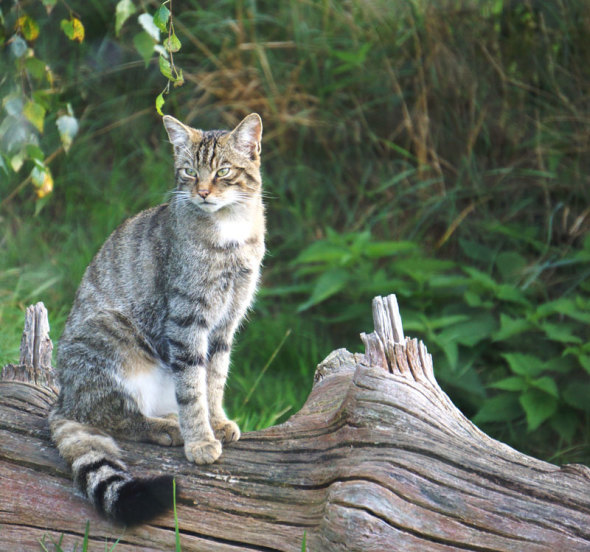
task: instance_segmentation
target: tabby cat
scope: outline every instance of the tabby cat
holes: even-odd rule
[[[167,115],[163,121],[174,150],[176,188],[170,202],[142,212],[120,225],[106,241],[85,272],[59,344],[57,364],[61,393],[49,417],[52,437],[61,455],[71,466],[76,485],[105,516],[119,523],[132,524],[145,522],[172,506],[172,477],[134,478],[127,470],[113,437],[174,446],[183,445],[187,459],[200,465],[214,462],[222,453],[222,444],[238,440],[241,434],[237,424],[227,418],[222,403],[233,336],[254,296],[264,250],[265,222],[261,191],[260,161],[262,122],[256,113],[248,115],[233,131],[202,131],[190,127]]]

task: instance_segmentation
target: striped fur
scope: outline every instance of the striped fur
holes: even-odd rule
[[[261,194],[260,161],[261,120],[257,114],[246,117],[233,131],[198,131],[168,116],[163,121],[174,149],[176,186],[171,202],[143,212],[125,222],[112,233],[88,267],[80,285],[58,349],[58,374],[62,390],[50,416],[51,435],[60,453],[71,466],[76,485],[100,512],[112,520],[126,524],[142,523],[168,509],[172,502],[172,484],[170,476],[143,479],[132,476],[123,462],[114,438],[151,442],[166,446],[183,446],[187,459],[200,464],[214,462],[222,453],[222,442],[236,441],[241,436],[238,426],[225,415],[222,404],[233,336],[252,301],[257,284],[264,247],[265,221]]]

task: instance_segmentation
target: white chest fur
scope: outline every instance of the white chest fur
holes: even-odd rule
[[[241,245],[251,236],[253,228],[253,222],[251,218],[244,213],[236,212],[216,218],[216,227],[218,234],[219,245],[223,245],[232,242],[236,242]]]
[[[158,365],[154,365],[154,369],[147,371],[143,371],[132,374],[125,378],[122,383],[125,388],[136,400],[141,411],[145,416],[152,417],[164,416],[171,413],[178,413],[178,405],[176,400],[174,382],[172,376],[166,371]]]

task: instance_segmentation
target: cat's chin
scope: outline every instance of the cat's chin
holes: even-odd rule
[[[197,201],[193,200],[192,202],[196,207],[205,212],[209,213],[213,213],[219,210],[225,206],[222,204],[209,202]]]

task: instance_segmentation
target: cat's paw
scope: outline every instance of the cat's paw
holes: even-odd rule
[[[234,421],[226,419],[216,424],[214,422],[213,426],[215,437],[223,443],[228,443],[240,440],[241,433],[238,425]]]
[[[178,421],[179,420],[169,417],[164,418],[153,418],[149,419],[149,440],[157,444],[164,446],[181,446],[184,442]]]
[[[185,455],[188,460],[197,464],[209,464],[215,462],[220,457],[222,450],[222,446],[220,441],[215,439],[210,440],[204,440],[185,443]]]

